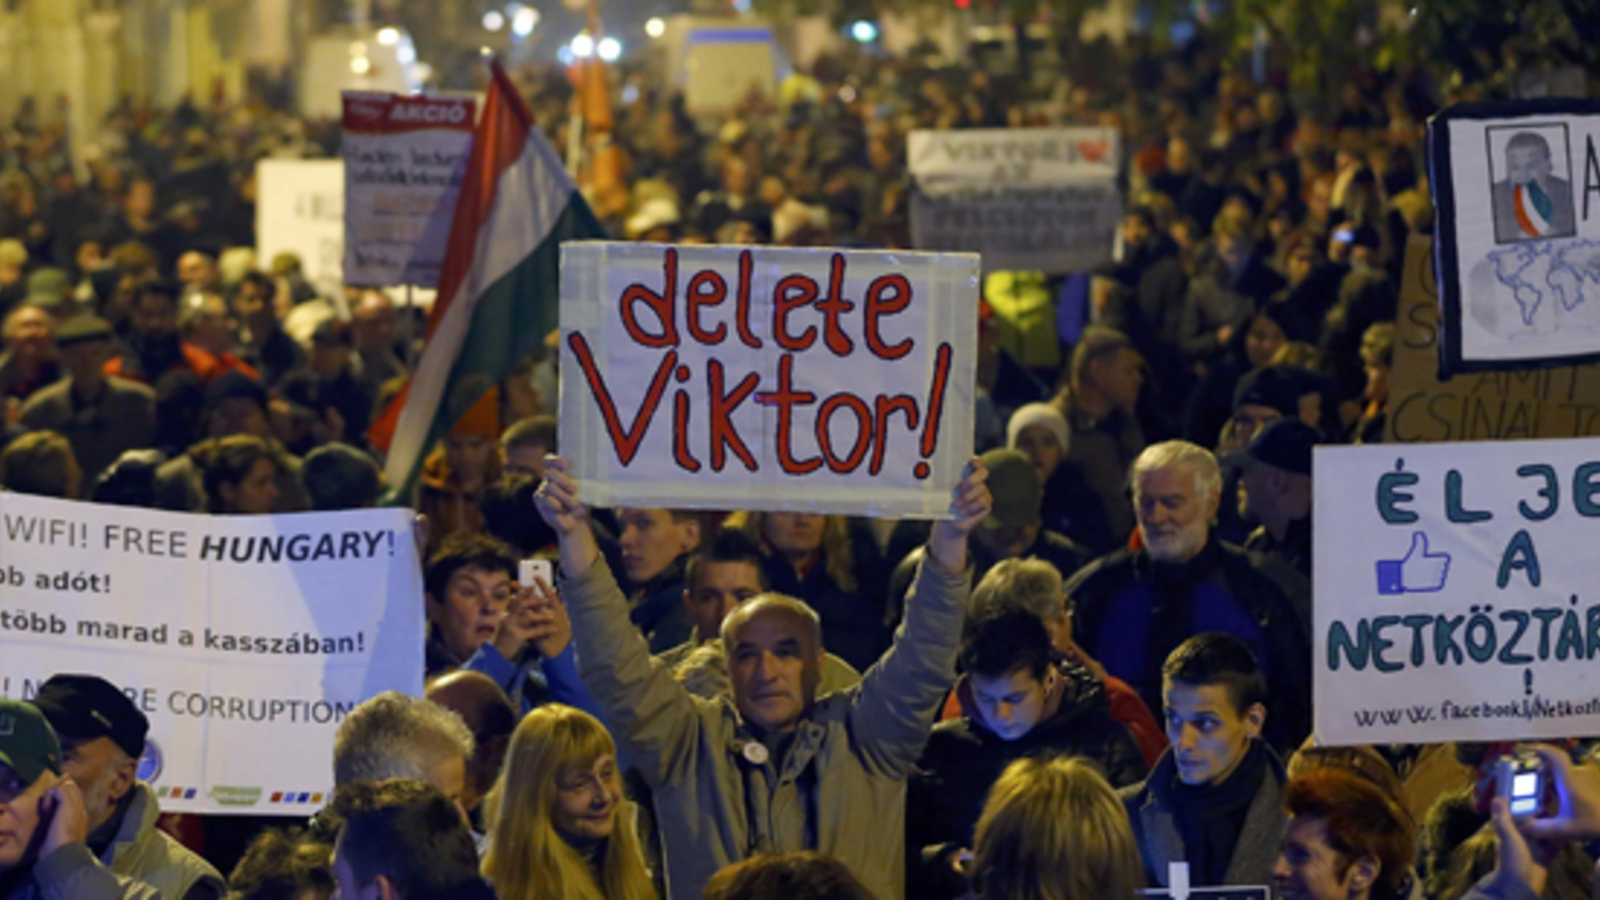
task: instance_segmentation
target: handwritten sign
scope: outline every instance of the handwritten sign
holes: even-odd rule
[[[1101,128],[1065,128],[1061,129],[989,129],[913,132],[908,139],[908,163],[917,185],[910,208],[913,244],[927,250],[980,250],[987,270],[1080,271],[1109,260],[1123,206],[1116,182],[1120,160],[1120,139],[1116,130]]]
[[[589,502],[602,506],[785,510],[923,517],[941,517],[972,449],[978,265],[973,255],[653,245],[580,242],[563,245],[561,280],[562,371],[561,418],[564,453],[573,461]]]
[[[1440,241],[1436,263],[1443,315],[1441,367],[1442,374],[1510,368],[1520,365],[1570,363],[1600,358],[1600,123],[1600,102],[1567,98],[1465,104],[1447,109],[1429,122],[1429,146]]]
[[[1317,448],[1314,463],[1315,566],[1314,711],[1319,744],[1374,744],[1561,737],[1600,732],[1600,609],[1593,546],[1600,533],[1600,442],[1588,439]]]
[[[436,287],[473,132],[475,104],[471,98],[356,92],[343,94],[342,148],[345,166],[345,277],[348,284],[364,286],[414,285]]]
[[[332,787],[331,752],[337,724],[360,702],[384,690],[421,693],[423,639],[420,570],[408,515],[400,510],[261,516],[204,516],[63,501],[8,493],[0,500],[0,694],[25,701],[53,673],[95,672],[123,689],[150,720],[152,731],[139,777],[153,785],[164,811],[306,815],[318,809]]]
[[[1458,375],[1442,382],[1438,376],[1440,329],[1431,240],[1414,236],[1408,245],[1401,290],[1385,439],[1387,443],[1577,437],[1600,435],[1600,365],[1590,364]]]

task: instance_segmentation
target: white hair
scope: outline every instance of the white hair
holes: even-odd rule
[[[459,714],[431,701],[390,691],[379,695],[357,706],[338,727],[334,745],[335,785],[400,778],[428,781],[431,771],[453,758],[470,759],[474,751],[474,736]]]
[[[1205,448],[1191,442],[1180,440],[1170,440],[1147,447],[1133,463],[1130,480],[1136,497],[1139,492],[1139,486],[1143,478],[1151,472],[1179,466],[1187,467],[1194,477],[1196,497],[1207,501],[1220,497],[1222,486],[1221,470],[1214,454]]]

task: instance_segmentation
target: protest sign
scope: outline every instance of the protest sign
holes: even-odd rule
[[[338,160],[269,160],[257,163],[257,257],[265,267],[280,253],[291,252],[300,258],[306,279],[325,297],[342,297],[344,249],[344,164]]]
[[[332,745],[336,727],[356,704],[382,691],[422,692],[424,632],[420,573],[408,510],[384,510],[269,516],[201,516],[0,493],[0,695],[27,700],[55,673],[93,673],[122,688],[151,721],[150,739],[139,769],[166,811],[306,815],[323,803],[332,785]]]
[[[469,97],[439,97],[346,91],[343,96],[342,150],[345,168],[345,282],[361,286],[413,285],[432,288],[437,284],[474,127],[474,101]]]
[[[942,516],[972,450],[978,265],[973,255],[682,246],[582,242],[563,245],[561,280],[562,448],[584,483],[585,499],[593,505],[802,511],[924,517]]]
[[[1440,328],[1431,240],[1415,235],[1408,244],[1401,290],[1385,434],[1387,443],[1575,437],[1600,435],[1600,365],[1588,364],[1458,375],[1445,381],[1438,377]]]
[[[1433,195],[1438,214],[1437,274],[1442,312],[1441,374],[1509,368],[1520,365],[1572,363],[1600,358],[1600,149],[1600,103],[1584,100],[1544,99],[1468,104],[1448,108],[1429,122],[1429,148]]]
[[[1318,447],[1314,459],[1315,606],[1314,665],[1315,736],[1320,744],[1373,744],[1547,738],[1600,733],[1600,601],[1593,589],[1600,571],[1592,550],[1600,531],[1600,441],[1578,439],[1363,447]]]
[[[981,251],[985,270],[1039,270],[1056,273],[1084,270],[1109,260],[1123,207],[1116,181],[1120,162],[1120,140],[1116,130],[1101,128],[1065,128],[1061,129],[988,129],[913,132],[908,139],[908,163],[916,182],[910,209],[912,239],[918,249]]]

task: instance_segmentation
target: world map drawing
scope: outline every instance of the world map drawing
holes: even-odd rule
[[[1548,333],[1557,328],[1600,324],[1600,241],[1580,239],[1568,241],[1527,242],[1492,251],[1487,255],[1488,267],[1499,287],[1491,291],[1497,298],[1475,297],[1472,304],[1474,316],[1496,333],[1506,334],[1508,330],[1541,333]],[[1505,310],[1504,298],[1514,301],[1517,316],[1488,315],[1483,303],[1486,299]],[[1495,319],[1492,326],[1485,318]]]

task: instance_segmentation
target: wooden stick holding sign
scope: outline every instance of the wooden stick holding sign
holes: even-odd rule
[[[949,499],[941,486],[955,481],[972,451],[979,259],[974,255],[579,242],[562,247],[562,449],[596,505],[779,510],[927,517],[944,516]]]

